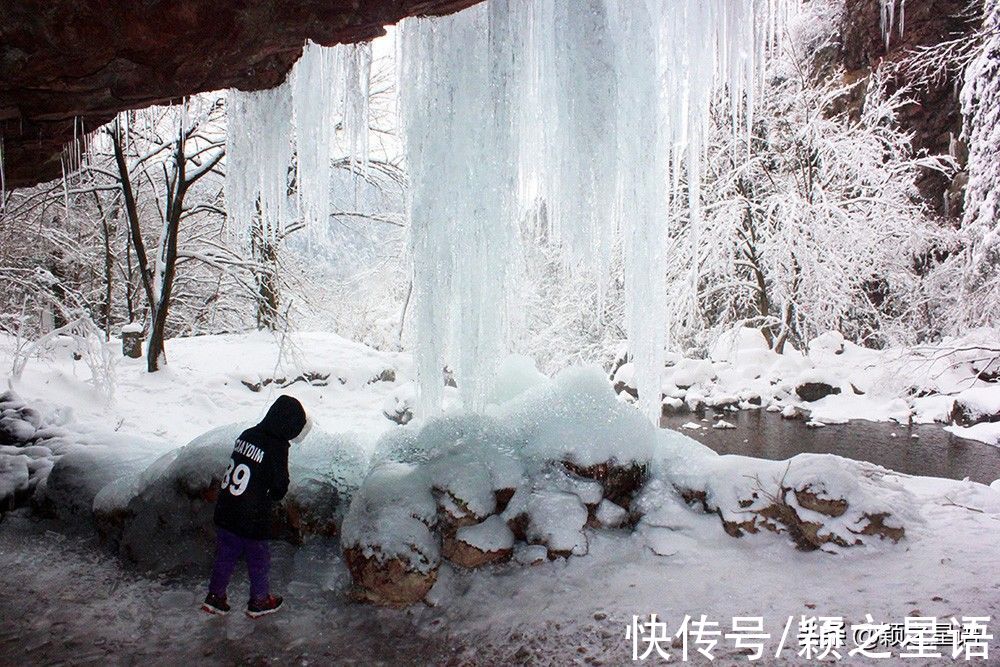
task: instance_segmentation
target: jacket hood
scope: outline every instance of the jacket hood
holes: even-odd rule
[[[271,406],[262,421],[258,424],[258,428],[276,438],[286,441],[290,441],[296,438],[303,430],[306,424],[307,418],[304,408],[298,400],[286,395],[281,395]]]

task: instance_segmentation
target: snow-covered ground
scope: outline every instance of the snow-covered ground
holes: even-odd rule
[[[348,664],[629,664],[632,648],[624,633],[633,616],[657,613],[674,632],[686,614],[720,622],[727,633],[734,615],[763,616],[768,650],[760,664],[808,664],[787,647],[780,660],[772,659],[788,616],[841,616],[849,623],[863,622],[868,613],[878,622],[901,621],[908,616],[991,616],[1000,615],[1000,585],[994,576],[1000,564],[1000,496],[956,482],[909,478],[900,481],[914,492],[926,524],[899,546],[837,554],[803,553],[769,534],[737,539],[725,535],[716,517],[702,516],[690,542],[671,557],[656,556],[633,538],[613,533],[597,535],[587,556],[532,566],[506,565],[470,573],[445,568],[434,593],[435,607],[417,606],[399,612],[345,602],[349,578],[334,543],[313,542],[298,550],[276,544],[274,587],[288,597],[288,609],[257,624],[235,614],[220,620],[195,612],[204,584],[201,576],[153,580],[124,571],[116,560],[100,551],[93,536],[63,535],[57,527],[9,517],[0,528],[0,569],[6,577],[0,602],[0,653],[2,662],[172,664],[189,660],[217,663]],[[745,664],[730,642],[721,640],[715,664]],[[846,664],[942,664],[951,660],[896,659],[887,661],[845,660]],[[246,595],[245,577],[238,573],[231,597],[240,603]]]
[[[168,366],[156,374],[147,374],[145,359],[117,358],[114,368],[114,393],[110,400],[94,390],[86,362],[72,359],[71,349],[52,350],[47,359],[29,360],[21,378],[13,381],[13,389],[25,399],[73,411],[62,419],[74,421],[74,430],[107,430],[134,433],[163,442],[164,447],[174,448],[219,425],[260,419],[275,397],[284,392],[301,400],[319,427],[331,432],[353,431],[372,440],[394,424],[382,414],[383,402],[411,376],[409,355],[381,352],[330,333],[295,333],[285,336],[254,332],[240,335],[219,335],[172,339],[167,343]],[[14,343],[10,337],[0,337],[0,369],[10,370]],[[388,368],[395,372],[395,383],[377,379]],[[247,387],[277,379],[285,382],[269,382],[255,391]]]
[[[686,438],[660,431],[653,446],[653,480],[704,492],[712,513],[681,503],[666,489],[647,488],[643,520],[636,530],[586,527],[586,554],[527,566],[516,561],[468,572],[442,561],[427,603],[396,612],[347,602],[350,578],[337,540],[315,538],[299,549],[277,543],[273,586],[289,598],[289,609],[256,625],[236,614],[221,620],[194,613],[206,572],[155,579],[132,573],[99,547],[95,533],[63,522],[40,521],[23,508],[0,523],[0,567],[6,581],[0,608],[0,655],[13,662],[173,662],[190,659],[214,662],[503,664],[512,662],[618,664],[631,660],[632,645],[624,633],[635,615],[655,613],[675,632],[686,614],[718,622],[724,634],[737,614],[763,617],[767,654],[773,656],[789,617],[841,616],[849,628],[870,613],[876,622],[903,622],[907,616],[996,616],[1000,609],[1000,585],[994,576],[1000,562],[1000,492],[982,484],[902,475],[834,458],[810,458],[796,479],[809,478],[859,503],[831,525],[843,535],[858,512],[888,508],[907,531],[899,542],[872,539],[857,547],[798,551],[787,533],[728,534],[722,520],[740,521],[742,492],[753,492],[752,472],[763,489],[783,475],[783,464],[739,457],[718,457]],[[87,366],[69,356],[29,364],[14,390],[65,427],[94,441],[102,433],[141,434],[149,449],[168,451],[219,425],[256,419],[280,390],[299,397],[326,432],[352,432],[365,450],[378,459],[396,431],[414,433],[418,424],[401,429],[382,412],[407,402],[412,390],[410,362],[405,355],[377,352],[330,334],[298,334],[285,341],[263,334],[173,340],[168,347],[170,369],[148,376],[142,361],[122,360],[116,365],[116,394],[109,404],[87,384]],[[626,408],[587,398],[601,390],[584,376],[579,404],[548,395],[547,381],[518,360],[496,392],[494,418],[523,432],[547,458],[577,448],[582,457],[619,448],[621,457],[640,457],[650,436],[623,412],[625,431],[603,417]],[[796,378],[770,383],[767,363],[710,361],[712,371],[688,384],[677,372],[695,364],[678,363],[670,375],[674,386],[736,388],[741,384],[772,388],[814,377],[847,388],[878,357],[844,363],[870,353],[845,346],[845,351],[793,356]],[[724,637],[713,652],[725,665],[746,661]],[[807,664],[788,643],[780,658],[763,664]],[[865,395],[885,398],[872,415],[891,403],[871,379]],[[241,577],[230,595],[239,605],[247,592]],[[267,379],[294,380],[301,375],[312,377],[280,389]],[[588,439],[579,424],[591,423],[601,437]],[[906,664],[937,664],[935,660],[906,659]],[[450,471],[436,462],[435,476]],[[129,447],[124,436],[111,445]]]

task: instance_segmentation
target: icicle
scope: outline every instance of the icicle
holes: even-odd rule
[[[237,231],[238,237],[248,240],[259,202],[261,233],[265,239],[274,239],[282,231],[287,217],[288,183],[288,169],[291,163],[291,146],[289,141],[292,115],[290,90],[287,83],[273,89],[256,92],[245,92],[233,89],[227,94],[227,144],[225,189],[228,221]]]
[[[400,102],[406,135],[410,190],[409,212],[414,273],[414,311],[418,342],[415,354],[421,389],[420,404],[425,414],[440,408],[443,388],[442,371],[447,359],[453,365],[464,402],[472,409],[482,408],[504,349],[504,303],[509,289],[510,261],[515,229],[512,201],[516,185],[516,166],[511,152],[509,96],[504,92],[513,75],[508,0],[499,0],[439,20],[409,19],[401,26],[403,80],[412,83],[402,89]]]
[[[362,43],[343,47],[345,56],[344,97],[344,111],[343,122],[352,170],[366,171],[369,157],[369,134],[370,114],[369,107],[370,81],[372,62],[371,43]]]
[[[891,40],[891,36],[894,28],[897,28],[899,37],[903,37],[905,26],[905,6],[906,0],[881,0],[880,6],[881,24],[881,29],[885,48],[888,50]],[[897,20],[897,2],[899,3]]]
[[[536,184],[537,193],[545,202],[555,241],[562,244],[570,261],[586,267],[601,278],[606,278],[613,235],[615,126],[616,85],[608,11],[604,0],[549,0],[530,4],[534,11],[519,19],[518,24],[526,20],[530,26],[528,34],[523,36],[530,75],[524,93],[526,102],[519,113],[522,160],[522,178]]]
[[[641,409],[654,420],[661,412],[661,373],[664,357],[665,310],[663,306],[665,289],[665,270],[663,262],[664,237],[666,226],[665,189],[668,182],[666,166],[670,146],[664,134],[668,126],[666,118],[660,116],[662,87],[658,48],[660,27],[654,14],[641,2],[627,7],[619,5],[614,17],[617,127],[617,156],[614,162],[617,199],[617,223],[624,236],[626,299],[626,321],[631,355],[637,362],[637,382]]]
[[[427,411],[441,405],[441,366],[455,362],[466,407],[481,407],[499,351],[503,349],[504,306],[510,280],[514,220],[520,215],[545,218],[569,262],[604,277],[617,234],[625,253],[628,331],[644,410],[654,420],[659,414],[660,381],[670,304],[663,303],[667,219],[682,220],[688,242],[698,248],[701,222],[701,173],[711,106],[720,89],[727,89],[733,132],[750,137],[754,95],[766,55],[778,47],[786,16],[798,0],[492,0],[444,19],[406,21],[402,27],[400,89],[410,181],[409,203],[421,405]],[[669,214],[668,203],[686,202],[686,216]],[[696,258],[689,269],[694,290],[701,277]],[[520,195],[520,213],[510,199]]]
[[[297,188],[300,214],[313,234],[326,230],[330,212],[330,181],[336,122],[340,115],[336,95],[336,50],[308,43],[291,76],[297,158]]]

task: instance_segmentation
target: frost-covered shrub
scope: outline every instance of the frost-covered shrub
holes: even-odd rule
[[[965,138],[969,145],[968,169],[969,177],[965,200],[966,205],[962,228],[964,250],[954,261],[947,263],[941,276],[948,286],[954,286],[954,274],[960,271],[964,289],[955,304],[962,324],[980,325],[995,323],[1000,315],[1000,280],[997,269],[1000,262],[1000,164],[997,159],[998,131],[1000,124],[1000,3],[990,2],[983,5],[986,9],[977,48],[967,69],[961,97],[963,114],[965,118]],[[971,38],[966,38],[969,44],[977,43]]]
[[[950,173],[953,169],[949,156],[927,156],[916,152],[897,119],[909,104],[906,90],[887,95],[877,72],[871,78],[848,84],[837,72],[812,77],[812,58],[837,40],[837,16],[826,2],[805,4],[802,15],[790,26],[787,47],[768,64],[766,94],[759,99],[751,132],[734,132],[728,113],[715,117],[708,152],[705,215],[696,234],[688,220],[679,219],[674,231],[677,254],[668,267],[669,295],[666,306],[674,310],[673,340],[708,347],[716,331],[744,322],[762,330],[770,346],[780,349],[786,340],[800,345],[820,332],[836,328],[853,340],[876,345],[914,341],[940,330],[941,322],[928,322],[926,309],[944,296],[921,269],[935,251],[951,242],[952,232],[941,226],[915,185],[930,170]],[[690,294],[694,243],[701,268],[696,295]]]

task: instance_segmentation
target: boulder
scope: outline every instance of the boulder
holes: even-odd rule
[[[1000,422],[1000,387],[987,387],[965,390],[956,396],[950,415],[951,422],[957,426],[968,427],[981,423],[987,423]]]
[[[784,462],[767,461],[735,456],[706,457],[699,462],[700,471],[692,475],[688,470],[675,486],[684,500],[720,517],[726,533],[734,537],[766,531],[787,535],[800,550],[814,550],[829,546],[848,547],[864,544],[872,538],[897,542],[906,536],[905,524],[921,521],[912,509],[915,502],[910,493],[886,477],[886,471],[873,465],[829,455],[802,454]]]
[[[29,443],[34,439],[37,428],[29,422],[17,416],[6,416],[0,419],[0,445],[19,446]]]
[[[122,477],[103,488],[94,500],[94,519],[101,537],[125,560],[151,572],[171,572],[193,567],[208,568],[214,551],[214,506],[235,439],[247,425],[234,424],[215,429],[197,438],[186,446],[162,456],[142,472]],[[289,455],[290,485],[285,499],[276,506],[272,524],[274,537],[299,545],[312,535],[337,535],[351,495],[360,483],[364,468],[364,457],[351,440],[314,429],[302,443],[292,445]]]
[[[458,566],[473,569],[489,564],[507,561],[513,555],[514,536],[507,524],[500,516],[494,515],[480,523],[459,528],[453,536],[447,536],[442,538],[442,556]]]
[[[597,508],[594,517],[600,526],[607,528],[618,528],[624,525],[627,521],[629,517],[628,510],[613,502],[606,499],[604,499]]]
[[[57,459],[43,482],[39,486],[32,501],[36,510],[68,522],[82,522],[88,524],[93,522],[93,504],[96,497],[103,488],[120,478],[137,474],[148,467],[157,457],[157,453],[161,448],[158,443],[147,441],[140,438],[108,433],[95,436],[101,438],[100,444],[73,444],[66,447]]]
[[[628,507],[636,494],[642,487],[648,477],[648,466],[644,464],[635,462],[620,463],[614,460],[610,460],[605,462],[589,466],[581,466],[569,461],[561,462],[568,472],[581,477],[597,481],[602,485],[604,498],[622,507]]]
[[[352,499],[343,524],[341,542],[354,586],[353,595],[360,600],[388,606],[405,606],[422,600],[436,580],[441,558],[441,538],[434,532],[438,519],[438,507],[425,472],[416,465],[386,460],[372,469]]]
[[[424,570],[415,567],[407,560],[397,557],[385,557],[378,549],[367,555],[361,547],[351,547],[344,550],[345,561],[354,583],[353,596],[358,600],[391,607],[404,607],[423,601],[437,579],[437,566]]]
[[[414,415],[413,410],[416,398],[415,388],[411,385],[407,384],[400,387],[386,397],[382,407],[383,414],[386,418],[400,425],[406,425],[412,420]]]
[[[514,548],[514,559],[518,564],[532,566],[548,562],[549,559],[547,549],[543,546],[539,545],[519,544]]]
[[[803,382],[796,386],[795,390],[800,399],[806,402],[812,402],[817,401],[830,395],[836,395],[841,393],[841,389],[824,382]]]

